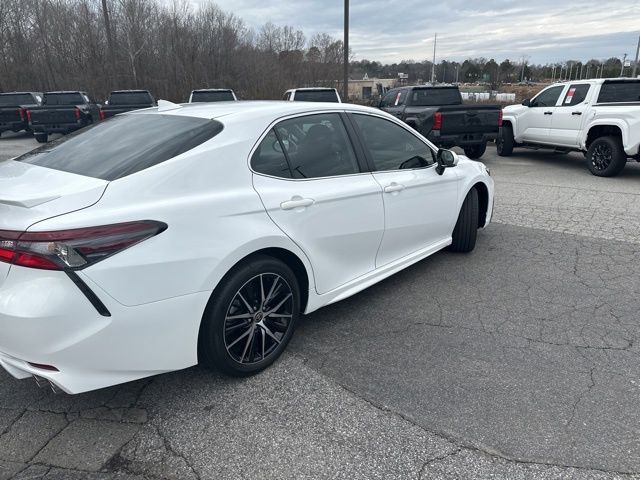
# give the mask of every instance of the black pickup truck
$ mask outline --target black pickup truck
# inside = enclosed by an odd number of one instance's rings
[[[156,101],[149,91],[145,90],[119,90],[111,92],[107,100],[100,110],[100,119],[103,120],[114,116],[118,114],[134,110],[152,107],[157,105]]]
[[[484,154],[487,142],[495,140],[499,133],[502,121],[502,108],[498,105],[463,105],[461,94],[456,86],[413,86],[392,89],[380,101],[379,108],[399,118],[414,128],[439,147],[449,148],[455,146],[462,147],[467,157],[474,159],[480,158]]]
[[[28,109],[40,106],[42,101],[42,93],[36,92],[8,92],[0,94],[0,135],[5,131],[9,131],[18,132],[22,130],[30,131],[27,114]]]
[[[42,106],[28,109],[27,113],[30,127],[33,131],[35,139],[41,143],[46,143],[48,139],[48,134],[57,133],[67,134],[98,121],[99,117],[100,106],[86,92],[76,91],[59,91],[44,93]]]

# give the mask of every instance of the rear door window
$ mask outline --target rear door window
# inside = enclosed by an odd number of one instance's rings
[[[214,120],[174,115],[144,114],[118,116],[49,143],[16,159],[23,162],[72,173],[111,181],[137,172],[163,162],[194,148],[217,135],[223,128],[222,124]]]
[[[348,134],[339,113],[321,114],[298,117],[280,122],[275,128],[290,166],[293,177],[301,179],[326,177],[359,173],[360,169]]]
[[[615,103],[636,102],[640,102],[640,81],[610,81],[604,83],[601,87],[598,99],[598,103]]]
[[[577,105],[581,103],[585,100],[590,87],[590,84],[575,84],[570,86],[562,102],[561,106],[573,106]]]
[[[412,90],[409,104],[416,106],[431,106],[454,105],[458,105],[462,103],[460,92],[457,88],[445,88],[438,87],[434,88],[420,88]]]
[[[281,178],[292,178],[292,174],[281,144],[272,128],[255,151],[251,160],[251,166],[255,172]]]

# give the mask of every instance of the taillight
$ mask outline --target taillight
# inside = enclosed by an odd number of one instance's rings
[[[26,113],[28,122],[31,123],[31,114],[30,110],[27,110]]]
[[[503,111],[501,110],[499,110],[498,119],[498,126],[501,127],[502,127],[503,121]]]
[[[76,120],[80,120],[81,116],[81,112],[79,108],[77,107],[75,107],[74,111]]]
[[[432,129],[435,130],[440,130],[442,127],[442,113],[440,112],[435,112],[433,118],[433,125]]]
[[[106,112],[102,110],[100,110],[99,113],[99,119],[101,120],[105,120],[106,118]]]
[[[25,267],[49,270],[82,269],[156,235],[167,229],[166,223],[151,221],[139,221],[102,226],[60,231],[42,232],[30,232],[0,231],[0,261]]]
[[[20,118],[20,120],[22,123],[25,119],[25,111],[23,108],[19,108],[18,107],[17,112]]]

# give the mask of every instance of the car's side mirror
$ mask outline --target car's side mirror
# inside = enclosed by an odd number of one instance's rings
[[[529,107],[531,106],[531,102],[530,99],[525,99],[522,103],[523,106]]]
[[[436,155],[437,164],[436,171],[439,175],[443,174],[445,169],[456,166],[458,163],[458,155],[454,152],[450,150],[443,149],[439,149]]]

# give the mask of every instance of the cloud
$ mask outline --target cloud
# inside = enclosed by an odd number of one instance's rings
[[[562,60],[619,57],[626,53],[633,58],[640,28],[640,0],[586,0],[576,1],[538,0],[534,1],[488,0],[479,1],[457,0],[426,2],[422,0],[351,0],[351,27],[350,42],[355,58],[394,62],[404,59],[422,60],[431,58],[434,32],[438,33],[437,59],[461,60],[481,56],[498,60],[528,56],[530,62],[537,63],[557,62]],[[218,0],[217,4],[225,11],[234,13],[252,27],[257,28],[268,21],[281,25],[290,25],[304,31],[308,38],[318,32],[326,32],[338,38],[342,38],[343,18],[343,0],[305,0],[270,2],[266,0]],[[196,6],[210,0],[189,0]]]

